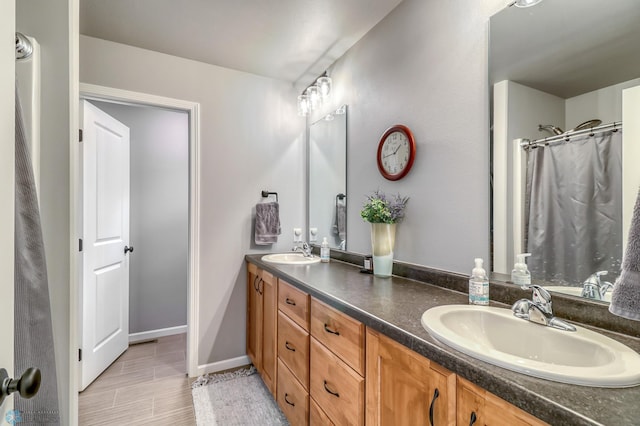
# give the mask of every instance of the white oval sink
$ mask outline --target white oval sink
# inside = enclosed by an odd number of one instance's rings
[[[575,332],[565,331],[533,323],[516,317],[507,309],[467,305],[444,305],[427,310],[422,316],[422,326],[438,340],[468,355],[501,367],[532,376],[570,384],[601,387],[630,387],[640,384],[640,355],[628,347],[603,335],[578,326]]]
[[[299,265],[303,265],[319,263],[320,259],[318,256],[306,257],[301,253],[290,252],[292,253],[283,253],[269,254],[262,257],[262,261],[270,263],[282,264]]]
[[[545,290],[562,293],[574,296],[582,297],[582,287],[562,286],[544,286]],[[611,298],[612,294],[609,290],[604,296],[604,302],[611,302]],[[588,299],[591,300],[597,300],[595,299]]]

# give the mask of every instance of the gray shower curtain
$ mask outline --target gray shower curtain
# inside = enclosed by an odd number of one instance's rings
[[[620,271],[622,252],[622,165],[621,161],[622,153],[621,131],[615,132],[610,131],[591,136],[572,137],[571,141],[534,149],[528,153],[525,219],[526,226],[525,247],[533,255],[529,258],[528,265],[533,277],[561,285],[580,286],[587,277],[597,271],[607,270],[610,274],[605,278],[612,283]]]
[[[25,399],[18,396],[14,399],[15,410],[19,413],[20,425],[60,425],[51,312],[46,265],[39,210],[31,159],[26,138],[18,94],[16,89],[15,124],[15,309],[15,327],[14,372],[17,377],[30,367],[35,367],[41,369],[42,379],[41,386],[37,395],[30,399]]]

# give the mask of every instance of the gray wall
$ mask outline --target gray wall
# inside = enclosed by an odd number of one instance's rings
[[[70,131],[70,97],[71,55],[70,35],[72,26],[70,21],[72,1],[58,0],[43,2],[36,0],[21,0],[16,2],[16,30],[35,37],[42,47],[41,92],[41,179],[40,208],[46,256],[52,312],[60,407],[63,424],[69,424],[69,405],[75,397],[71,395],[69,379],[71,358],[70,353],[70,254],[71,250],[70,237],[70,141],[75,140],[77,130]]]
[[[246,279],[244,257],[246,253],[260,250],[287,251],[292,247],[292,228],[304,226],[304,175],[303,156],[304,121],[296,112],[296,93],[289,83],[94,38],[80,36],[80,82],[170,97],[200,103],[201,109],[200,241],[199,340],[198,364],[202,365],[245,355]],[[282,234],[275,246],[255,248],[252,244],[252,217],[262,189],[279,192]]]
[[[130,168],[130,243],[135,249],[130,255],[129,333],[137,333],[187,325],[188,235],[189,122],[187,112],[92,101],[95,105],[130,128],[131,147]]]
[[[466,0],[444,1],[405,0],[335,63],[329,73],[334,83],[334,96],[327,110],[343,104],[349,104],[348,147],[348,245],[350,251],[370,253],[370,229],[358,215],[366,195],[377,189],[410,197],[405,220],[397,229],[395,258],[454,272],[470,273],[474,257],[489,258],[490,187],[489,176],[489,108],[487,69],[488,17],[506,5],[505,0]],[[395,182],[386,181],[377,171],[376,150],[380,136],[392,124],[405,124],[412,130],[417,144],[417,156],[411,172],[402,180]]]

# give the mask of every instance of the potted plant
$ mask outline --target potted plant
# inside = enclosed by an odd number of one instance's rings
[[[408,197],[401,197],[399,194],[391,197],[387,196],[383,191],[378,190],[369,196],[360,213],[362,218],[371,224],[371,234],[372,250],[374,269],[374,276],[387,277],[391,276],[393,264],[393,250],[395,242],[396,224],[403,220]]]

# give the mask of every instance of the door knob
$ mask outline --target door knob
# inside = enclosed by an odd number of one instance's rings
[[[129,247],[130,246],[125,246],[124,249],[124,254],[127,254],[128,252],[132,252],[134,251],[134,247],[133,246]]]
[[[4,369],[0,369],[0,405],[8,395],[17,391],[22,398],[29,399],[36,395],[40,387],[41,381],[41,373],[39,369],[31,367],[26,370],[19,379],[12,379],[8,377],[8,372]]]

